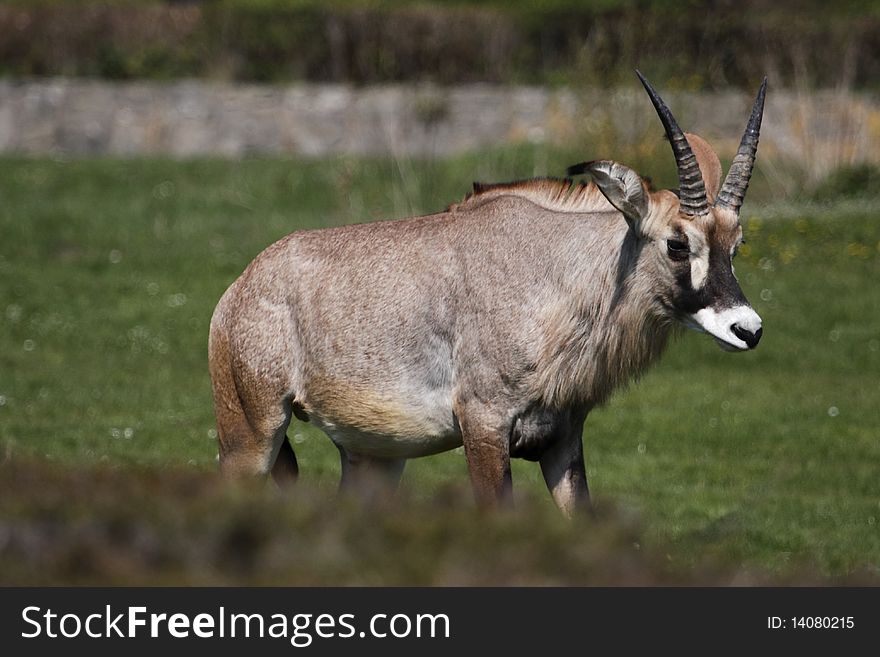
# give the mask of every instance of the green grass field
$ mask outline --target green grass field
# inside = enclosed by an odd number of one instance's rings
[[[444,552],[444,570],[429,571],[422,561],[404,560],[409,570],[395,571],[390,561],[371,578],[356,577],[314,536],[322,555],[321,577],[302,578],[302,570],[278,566],[279,583],[415,583],[594,582],[601,563],[576,554],[578,542],[592,535],[615,536],[601,544],[628,559],[634,541],[651,554],[634,581],[662,581],[652,563],[684,580],[716,563],[724,573],[757,572],[784,579],[798,573],[821,578],[876,577],[880,568],[880,294],[880,216],[872,199],[774,203],[766,181],[759,175],[743,215],[748,243],[735,264],[744,289],[766,324],[760,349],[742,356],[723,352],[707,337],[684,332],[653,371],[588,418],[585,429],[588,474],[599,507],[617,519],[614,530],[559,526],[534,463],[515,463],[513,483],[522,501],[519,513],[543,519],[490,521],[485,540],[526,541],[507,554],[512,570],[499,567],[492,577],[467,576],[494,558],[481,542],[476,563],[455,543],[456,522],[465,523],[469,546],[483,521],[469,515],[457,521],[442,502],[448,486],[467,480],[463,454],[455,452],[409,462],[401,494],[421,511],[394,511],[395,520],[366,528],[342,512],[339,533],[357,542],[367,535],[375,555],[388,536]],[[46,516],[65,523],[63,509],[69,502],[73,527],[97,507],[142,514],[156,531],[213,533],[204,521],[185,523],[230,494],[212,484],[216,447],[206,355],[207,329],[214,303],[260,249],[290,231],[432,211],[461,198],[473,179],[500,180],[562,172],[570,156],[533,149],[514,149],[442,162],[340,159],[319,161],[0,160],[0,498],[0,521],[8,535]],[[299,540],[315,526],[324,537],[335,507],[320,499],[333,491],[338,477],[338,453],[321,433],[297,424],[291,428],[307,494],[284,503],[279,517],[289,519]],[[100,566],[73,572],[10,553],[0,544],[0,564],[19,564],[0,578],[7,582],[116,581]],[[164,572],[155,581],[263,581],[244,573],[237,579],[194,574],[182,561]],[[193,509],[175,509],[172,522],[161,510],[190,498],[186,484],[161,484],[166,469],[176,479],[194,477]],[[525,554],[531,548],[561,563],[550,575]],[[513,577],[513,563],[533,564],[534,576]],[[258,492],[248,503],[280,504]],[[469,499],[456,496],[452,508],[471,507]],[[556,536],[568,557],[547,547]],[[252,522],[271,523],[268,510]],[[227,506],[243,516],[243,501]],[[159,491],[152,506],[149,484]]]

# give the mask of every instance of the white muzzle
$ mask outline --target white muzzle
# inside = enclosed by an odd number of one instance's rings
[[[731,351],[745,351],[756,347],[762,333],[762,321],[760,317],[750,306],[742,305],[736,307],[719,310],[711,308],[705,308],[690,316],[692,323],[692,328],[705,332],[713,336],[722,348]]]

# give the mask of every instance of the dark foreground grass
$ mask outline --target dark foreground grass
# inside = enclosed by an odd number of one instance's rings
[[[76,468],[21,459],[0,466],[0,585],[281,585],[298,586],[355,585],[441,586],[502,585],[628,585],[878,584],[880,579],[866,571],[831,579],[803,570],[770,575],[705,556],[686,568],[670,562],[664,551],[643,544],[638,524],[633,516],[605,502],[596,517],[570,522],[527,495],[514,510],[490,514],[479,513],[470,502],[470,491],[463,484],[444,486],[429,498],[413,499],[409,490],[391,500],[366,504],[360,500],[330,496],[307,484],[288,497],[265,487],[244,487],[223,483],[214,474],[176,467],[163,470],[84,465]]]
[[[450,486],[429,499],[414,500],[406,493],[389,503],[365,505],[353,499],[336,499],[307,484],[288,497],[268,489],[225,486],[212,474],[178,468],[155,470],[83,466],[76,468],[18,460],[0,467],[0,585],[31,584],[192,584],[323,585],[344,583],[357,585],[652,584],[680,581],[726,581],[738,575],[705,565],[699,572],[671,573],[661,556],[642,551],[634,524],[612,515],[591,521],[570,523],[526,500],[518,511],[486,516],[475,511],[463,486]]]
[[[402,495],[414,500],[369,529],[322,498],[332,495],[338,471],[336,451],[322,435],[302,424],[290,428],[306,483],[301,497],[282,504],[260,492],[239,497],[209,485],[216,450],[206,357],[207,327],[215,300],[261,248],[292,230],[433,210],[461,197],[472,179],[500,180],[562,170],[571,157],[527,150],[504,152],[440,163],[340,160],[330,162],[0,161],[0,450],[2,483],[0,559],[20,565],[16,582],[123,580],[138,569],[122,564],[119,577],[99,564],[90,570],[41,569],[38,554],[51,560],[50,537],[112,543],[113,517],[131,532],[124,510],[178,530],[178,540],[220,541],[226,528],[253,512],[257,521],[291,527],[287,540],[340,556],[311,579],[282,564],[277,582],[302,583],[585,582],[576,555],[551,576],[534,561],[523,562],[536,573],[519,580],[504,568],[483,579],[449,564],[449,571],[383,568],[363,579],[343,564],[366,530],[377,546],[397,532],[446,536],[437,550],[455,550],[456,537],[475,532],[468,549],[477,549],[480,519],[455,514],[471,502],[444,494],[444,485],[465,481],[464,456],[454,452],[409,463]],[[710,563],[784,575],[814,571],[819,578],[876,572],[880,566],[880,398],[877,387],[880,370],[880,219],[869,201],[788,208],[780,215],[752,204],[743,214],[748,242],[736,264],[742,285],[766,324],[759,350],[742,356],[723,353],[705,336],[683,334],[654,371],[587,419],[585,441],[591,486],[602,506],[639,518],[637,539],[624,528],[608,549],[629,560],[626,545],[638,542],[680,579]],[[509,537],[519,554],[546,554],[554,540],[574,551],[590,531],[557,528],[534,464],[515,463],[515,485],[523,499],[521,524]],[[230,581],[185,559],[167,562],[159,549],[154,568],[168,581]],[[75,534],[93,504],[111,517],[96,534]],[[663,580],[654,560],[638,561],[644,582]],[[284,533],[273,527],[267,551],[282,551]],[[30,558],[16,554],[31,536],[36,547]],[[175,483],[191,477],[196,494]],[[320,539],[334,522],[337,539]]]

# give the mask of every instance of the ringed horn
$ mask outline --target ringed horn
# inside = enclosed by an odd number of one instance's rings
[[[689,217],[701,216],[710,212],[704,182],[695,156],[685,135],[678,125],[673,115],[657,92],[642,74],[636,69],[637,75],[645,88],[654,106],[663,125],[673,150],[678,170],[681,213]],[[745,131],[735,157],[716,200],[715,206],[731,210],[737,215],[742,204],[751,176],[758,144],[768,78],[765,77],[759,90]]]

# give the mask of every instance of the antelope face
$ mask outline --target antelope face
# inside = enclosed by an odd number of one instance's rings
[[[757,346],[762,334],[762,320],[749,303],[741,289],[735,275],[732,261],[742,240],[742,230],[733,213],[715,212],[698,219],[688,220],[676,219],[669,223],[665,237],[655,241],[654,247],[662,252],[671,281],[664,303],[671,311],[671,315],[689,327],[710,334],[722,348],[731,351],[749,350]]]
[[[665,103],[642,75],[637,72],[655,107],[665,129],[678,165],[679,189],[677,193],[669,191],[649,192],[638,175],[623,165],[608,160],[585,163],[569,168],[570,174],[588,171],[609,202],[623,214],[638,238],[647,242],[643,252],[649,276],[654,282],[653,293],[662,313],[700,331],[710,334],[722,348],[732,351],[745,351],[757,347],[762,335],[762,321],[746,299],[735,276],[732,261],[743,238],[738,218],[755,159],[766,91],[766,78],[761,86],[737,153],[722,185],[720,161],[712,148],[699,136],[682,132]]]

